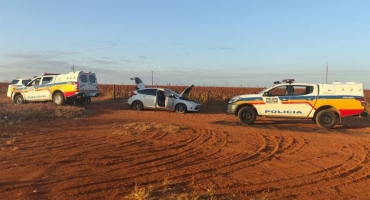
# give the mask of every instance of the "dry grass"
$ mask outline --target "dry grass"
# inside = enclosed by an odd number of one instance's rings
[[[12,133],[4,132],[0,132],[0,150],[8,150],[15,151],[19,149],[19,148],[16,144],[18,140],[16,138],[23,134],[22,133],[16,132],[10,132]]]
[[[16,142],[16,137],[13,137],[8,140],[6,142],[7,145],[11,145],[14,144],[15,140]]]
[[[141,185],[136,184],[133,191],[130,195],[127,196],[127,198],[139,200],[144,200],[149,198],[151,194],[152,190],[152,186],[146,187],[148,188],[144,187],[139,186]]]
[[[52,103],[31,103],[19,105],[14,104],[11,100],[5,96],[0,97],[0,126],[11,125],[17,125],[22,123],[26,121],[39,120],[51,119],[64,118],[77,118],[82,117],[87,115],[83,107],[71,106],[58,106]]]
[[[165,123],[158,123],[150,122],[152,123],[144,122],[133,122],[131,123],[125,124],[114,132],[111,134],[120,135],[136,135],[140,133],[147,132],[158,131],[173,134],[177,133],[184,129],[187,129],[187,127],[182,127],[177,125]]]
[[[169,176],[165,176],[163,182],[159,185],[155,186],[149,185],[148,187],[142,186],[135,184],[133,191],[127,196],[123,197],[123,199],[152,200],[230,200],[238,198],[234,193],[226,196],[222,195],[216,195],[217,191],[216,192],[217,186],[215,185],[210,185],[205,188],[201,189],[198,187],[194,188],[192,187],[188,188],[189,192],[184,192],[183,186],[179,186],[175,183],[173,183],[169,180]],[[263,194],[262,196],[257,198],[252,199],[261,199],[268,200],[267,196]]]

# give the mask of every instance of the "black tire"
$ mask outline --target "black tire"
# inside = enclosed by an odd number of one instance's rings
[[[251,107],[244,107],[239,110],[238,115],[239,120],[244,124],[249,125],[253,124],[254,120],[255,121],[257,114],[255,109]]]
[[[330,110],[323,110],[319,112],[316,117],[316,121],[317,125],[321,127],[326,129],[330,129],[334,127],[337,123],[338,122],[338,118],[334,112]]]
[[[25,103],[24,99],[22,95],[19,94],[15,96],[14,99],[14,103],[17,104],[24,104]]]
[[[187,108],[185,104],[181,103],[179,104],[177,104],[175,108],[175,111],[178,113],[186,113],[187,112]]]
[[[134,101],[132,104],[132,108],[135,110],[143,110],[143,105],[141,101]]]
[[[82,106],[85,105],[86,101],[86,99],[82,98],[80,99],[76,99],[75,101],[76,105]]]
[[[91,97],[87,97],[86,99],[86,103],[84,104],[90,105],[91,103]]]
[[[58,92],[54,94],[53,97],[53,102],[57,105],[63,105],[65,103],[65,99],[63,94],[60,92]]]
[[[316,121],[316,118],[311,118],[311,119],[314,123],[318,123]]]

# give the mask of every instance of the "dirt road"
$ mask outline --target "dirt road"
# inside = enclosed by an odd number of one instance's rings
[[[236,117],[224,114],[220,109],[206,108],[200,113],[179,114],[165,111],[135,111],[130,109],[122,102],[96,104],[86,106],[88,116],[77,119],[57,119],[25,122],[24,124],[0,127],[0,199],[138,199],[147,195],[147,199],[303,199],[365,199],[370,198],[368,187],[370,183],[370,118],[352,118],[344,120],[342,124],[329,131],[320,128],[310,120],[259,119],[252,127],[241,126]]]

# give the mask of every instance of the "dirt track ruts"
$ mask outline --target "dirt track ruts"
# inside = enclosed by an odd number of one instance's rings
[[[260,119],[250,127],[240,125],[236,117],[224,114],[220,111],[210,109],[197,113],[180,114],[163,111],[133,111],[121,103],[101,104],[86,106],[90,115],[85,118],[69,120],[65,119],[27,122],[23,125],[0,127],[1,136],[0,141],[0,192],[5,199],[121,199],[130,196],[136,183],[143,187],[153,186],[152,199],[168,199],[174,194],[197,192],[207,198],[213,196],[222,199],[244,199],[268,197],[272,199],[365,199],[370,197],[367,187],[370,183],[369,149],[370,143],[370,122],[368,118],[360,119],[352,118],[344,121],[333,130],[323,130],[309,120]],[[5,144],[10,137],[16,137],[14,144]],[[167,185],[163,184],[164,180],[168,180]]]

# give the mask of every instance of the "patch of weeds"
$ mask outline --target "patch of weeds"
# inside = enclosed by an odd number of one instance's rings
[[[20,105],[12,104],[0,105],[0,126],[20,124],[25,121],[36,120],[54,119],[61,118],[66,118],[66,119],[83,117],[87,115],[83,107],[70,106],[58,106],[54,104],[50,103],[29,103]]]
[[[144,200],[149,198],[151,194],[152,190],[152,186],[151,185],[147,188],[139,186],[141,185],[135,184],[134,191],[127,197],[129,198],[133,198],[139,200]]]
[[[177,133],[181,131],[182,130],[187,129],[187,127],[182,127],[177,125],[165,123],[158,123],[150,122],[152,123],[146,122],[132,122],[134,123],[130,123],[126,124],[119,130],[114,131],[112,134],[119,135],[135,135],[139,133],[157,131],[159,131],[171,134]]]
[[[15,140],[16,142],[16,137],[13,137],[8,140],[6,142],[7,145],[11,145],[14,144]]]
[[[249,200],[269,200],[269,196],[270,196],[268,192],[264,192],[258,197],[254,197]]]

